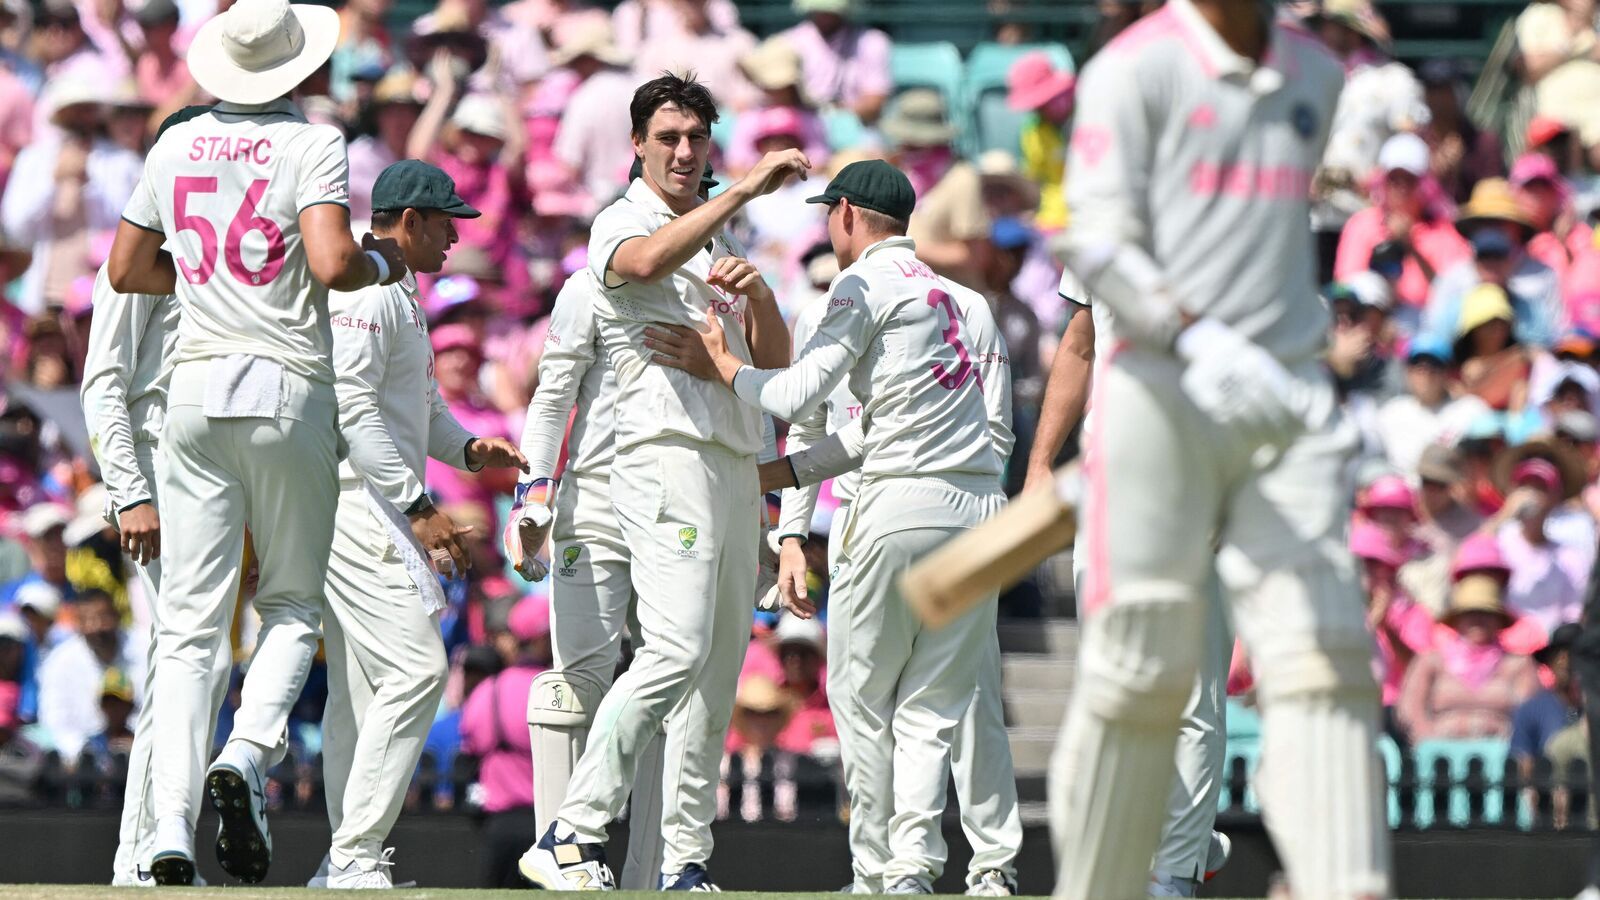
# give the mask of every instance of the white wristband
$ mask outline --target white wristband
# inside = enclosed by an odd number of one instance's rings
[[[366,250],[366,254],[376,265],[379,272],[375,282],[380,284],[386,281],[390,275],[390,268],[385,258],[378,252],[374,250]]]

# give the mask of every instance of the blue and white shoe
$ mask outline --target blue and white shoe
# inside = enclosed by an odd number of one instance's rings
[[[557,823],[553,823],[540,840],[526,851],[518,862],[519,873],[530,883],[545,890],[566,891],[611,891],[616,889],[615,877],[607,864],[603,843],[578,843],[575,837],[558,841],[555,833]]]
[[[663,891],[679,891],[720,892],[721,890],[712,880],[704,866],[691,862],[675,874],[660,876],[659,889]]]
[[[265,813],[265,778],[255,757],[240,741],[230,741],[206,774],[205,783],[210,800],[220,819],[216,848],[218,861],[226,872],[245,883],[258,883],[264,879],[271,862],[272,846]]]
[[[193,850],[193,829],[182,816],[172,816],[157,821],[153,846],[159,848],[152,856],[149,871],[136,871],[135,877],[143,881],[148,875],[149,883],[158,886],[192,886],[198,879]]]
[[[907,876],[897,880],[885,888],[884,893],[891,895],[931,895],[933,892],[930,886],[915,878]]]

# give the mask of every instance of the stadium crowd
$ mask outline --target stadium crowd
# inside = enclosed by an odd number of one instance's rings
[[[1481,132],[1465,114],[1471,71],[1442,58],[1413,69],[1392,58],[1385,20],[1364,0],[1286,6],[1344,62],[1348,79],[1322,168],[1310,187],[1332,325],[1327,358],[1361,449],[1350,471],[1356,506],[1349,544],[1362,570],[1390,734],[1399,747],[1440,740],[1502,742],[1519,759],[1584,757],[1580,702],[1568,659],[1600,542],[1600,250],[1593,227],[1600,202],[1600,44],[1592,1],[1533,2],[1516,20],[1517,72],[1535,113],[1519,133]],[[459,222],[461,240],[439,277],[422,277],[439,387],[456,417],[477,435],[519,436],[556,291],[585,264],[588,220],[625,187],[634,154],[624,111],[636,85],[664,70],[696,69],[726,112],[714,132],[716,177],[738,177],[768,150],[802,147],[820,173],[861,158],[886,157],[909,175],[920,199],[911,232],[923,260],[988,294],[1011,353],[1018,438],[1007,485],[1020,490],[1039,401],[1072,305],[1060,295],[1051,239],[1072,225],[1062,194],[1075,84],[1064,47],[1018,52],[1005,77],[1013,130],[998,140],[973,140],[970,109],[932,86],[896,90],[888,35],[868,26],[870,2],[795,0],[796,25],[760,38],[743,28],[732,0],[626,0],[607,11],[569,0],[442,0],[432,12],[397,28],[387,0],[345,0],[339,50],[297,98],[311,120],[340,126],[349,138],[353,222],[364,230],[372,181],[386,165],[408,156],[438,163],[483,217]],[[94,282],[158,121],[185,104],[206,102],[184,66],[185,42],[216,9],[210,0],[6,0],[0,8],[0,366],[0,803],[24,803],[46,752],[73,766],[113,767],[140,699],[148,609],[110,531],[78,399]],[[451,685],[429,741],[431,762],[447,773],[458,752],[480,759],[474,802],[490,815],[523,809],[533,802],[524,715],[528,682],[550,664],[547,583],[529,585],[508,570],[496,542],[515,475],[465,472],[429,461],[428,486],[454,521],[473,525],[471,576],[445,581]],[[795,759],[833,760],[838,748],[823,686],[824,632],[818,623],[759,615],[726,747],[724,816],[793,818]],[[789,317],[824,290],[837,271],[809,185],[795,184],[752,202],[735,225]],[[314,759],[326,682],[312,676],[291,733],[298,760]],[[1099,43],[1159,4],[1105,1]],[[810,542],[812,595],[827,596],[822,539]],[[251,617],[240,616],[235,658],[249,658]],[[1023,591],[1004,612],[1038,616],[1041,605]],[[1231,688],[1249,692],[1248,660],[1236,659]],[[1021,45],[1027,30],[1008,25],[992,37]],[[826,539],[827,493],[812,531]],[[1209,172],[1224,185],[1245,173]]]

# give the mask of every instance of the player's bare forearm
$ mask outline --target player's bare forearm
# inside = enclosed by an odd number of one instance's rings
[[[1091,384],[1094,355],[1094,330],[1092,316],[1088,310],[1071,304],[1072,314],[1053,360],[1028,465],[1027,489],[1046,489],[1052,485],[1050,474],[1054,463],[1071,431],[1083,417]]]
[[[751,172],[717,196],[676,218],[649,235],[628,240],[618,246],[606,268],[629,282],[654,283],[670,275],[685,264],[719,233],[734,214],[752,199],[774,190],[793,177],[803,178],[811,163],[799,149],[768,153]]]
[[[788,456],[758,465],[758,478],[760,486],[760,492],[764,494],[779,490],[798,487],[793,469]]]
[[[169,294],[175,291],[177,272],[172,256],[161,248],[165,240],[164,234],[134,225],[125,219],[119,223],[107,264],[107,273],[113,289],[119,293]]]
[[[791,336],[775,299],[768,288],[767,299],[759,301],[751,294],[748,306],[750,314],[747,338],[751,351],[753,365],[765,369],[786,367],[790,361]]]
[[[732,216],[758,194],[746,180],[741,180],[720,194],[686,214],[675,218],[650,235],[629,240],[617,247],[608,268],[627,281],[642,283],[654,283],[669,276],[691,259],[720,232]]]

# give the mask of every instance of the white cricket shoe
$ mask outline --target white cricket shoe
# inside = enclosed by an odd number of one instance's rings
[[[1574,900],[1600,900],[1600,886],[1591,885],[1583,890]]]
[[[330,872],[332,867],[330,854],[325,853],[315,873],[307,882],[305,887],[316,889],[327,888]]]
[[[228,743],[206,774],[205,783],[210,800],[220,819],[216,850],[219,862],[226,872],[246,883],[257,883],[264,879],[271,862],[272,845],[266,819],[265,777],[255,752],[243,741],[235,740]]]
[[[182,816],[170,816],[157,821],[154,845],[157,849],[153,855],[149,872],[151,879],[157,886],[192,886],[198,878],[194,858],[192,828]]]
[[[1180,876],[1175,876],[1161,872],[1153,872],[1150,879],[1147,896],[1153,898],[1192,898],[1196,896],[1199,883],[1197,879]]]
[[[1210,838],[1204,876],[1202,881],[1210,881],[1225,867],[1231,856],[1231,839],[1224,833],[1213,830]]]
[[[568,891],[612,891],[617,888],[614,876],[607,864],[603,843],[579,843],[574,837],[558,841],[555,832],[558,823],[552,823],[540,840],[526,851],[518,863],[519,873],[530,883],[545,890]]]
[[[930,886],[915,878],[908,876],[899,879],[885,888],[884,893],[892,895],[931,895],[933,892]]]
[[[386,848],[372,869],[363,870],[358,862],[353,860],[344,868],[333,866],[330,861],[326,887],[330,889],[391,889],[395,887],[391,875],[393,848]]]
[[[968,896],[980,896],[999,897],[1016,896],[1018,889],[1015,880],[1007,876],[999,869],[989,869],[978,873],[971,881],[965,893]]]

